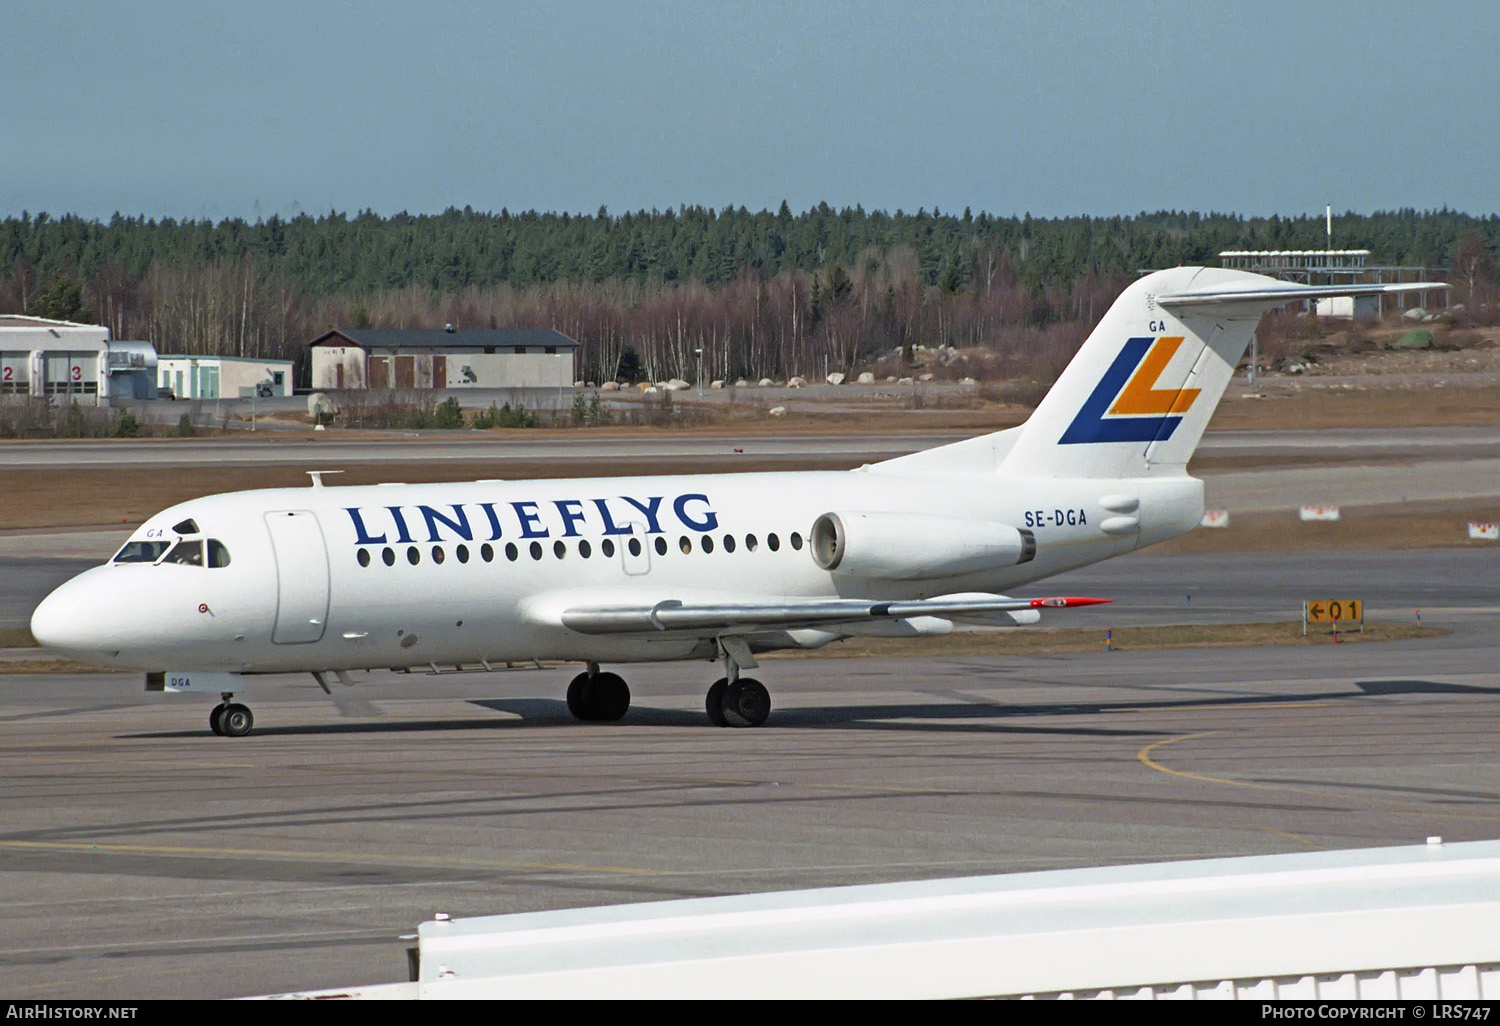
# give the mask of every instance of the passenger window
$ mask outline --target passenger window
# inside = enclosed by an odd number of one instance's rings
[[[230,555],[226,546],[218,540],[211,539],[207,541],[208,564],[211,568],[218,568],[227,567],[230,563]],[[360,553],[363,565],[368,565],[369,558],[367,553],[361,548]]]
[[[775,552],[779,550],[780,544],[778,536],[774,533],[768,535],[767,540],[767,544],[771,551]]]
[[[408,562],[414,566],[418,564],[420,560],[420,552],[416,546],[410,546],[407,551]]]
[[[393,549],[388,547],[383,549],[382,554],[383,562],[389,567],[394,565],[395,561],[395,555]]]
[[[680,550],[685,554],[690,554],[692,550],[692,542],[688,536],[681,536],[679,542]]]
[[[530,554],[534,560],[540,560],[543,555],[543,550],[541,544],[538,542],[533,541],[530,546]]]
[[[668,545],[665,538],[658,536],[655,540],[655,544],[654,546],[658,555],[666,555],[668,550]]]
[[[803,540],[800,533],[794,532],[790,535],[789,541],[794,550],[800,550],[802,548]]]
[[[714,542],[711,536],[704,535],[701,540],[701,548],[704,553],[712,553],[714,549]]]
[[[723,546],[726,552],[731,553],[735,551],[736,543],[734,536],[727,533],[723,538]]]
[[[169,564],[203,566],[203,542],[200,540],[180,541],[168,554],[162,562]]]
[[[492,561],[494,557],[494,549],[489,543],[483,543],[480,548],[480,554],[483,561],[487,563]]]
[[[443,563],[445,559],[445,551],[439,546],[433,545],[431,552],[431,557],[434,563],[439,564]]]
[[[357,561],[361,567],[369,567],[371,560],[368,550],[362,548],[357,551]]]
[[[460,563],[467,563],[469,559],[469,551],[465,545],[461,544],[456,547],[455,554]]]
[[[514,543],[507,543],[505,546],[505,553],[507,560],[513,562],[517,560],[519,555],[519,551],[517,547]]]
[[[642,549],[642,545],[639,539],[635,538],[630,538],[628,544],[628,546],[631,556],[637,556],[641,555]]]
[[[586,559],[590,558],[592,549],[589,542],[585,540],[581,540],[578,545],[578,549],[580,557]]]
[[[758,542],[756,536],[753,534],[747,534],[745,544],[747,551],[755,552],[758,547]]]
[[[615,550],[615,546],[612,540],[606,538],[601,541],[600,546],[602,555],[606,557],[613,557]]]
[[[155,563],[169,547],[170,543],[165,541],[133,541],[126,544],[113,558],[112,563]]]
[[[565,557],[566,553],[566,546],[564,542],[559,540],[554,543],[553,550],[556,558],[561,559]]]

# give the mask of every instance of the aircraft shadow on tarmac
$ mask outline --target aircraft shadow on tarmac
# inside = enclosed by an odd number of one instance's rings
[[[1242,707],[1427,694],[1500,695],[1500,688],[1420,680],[1355,681],[1356,690],[1170,698],[1129,701],[1002,704],[973,699],[956,693],[947,701],[822,706],[773,710],[769,726],[783,727],[1013,734],[1148,737],[1165,733],[1159,730],[985,722],[1021,718],[1098,715],[1115,712]],[[374,715],[341,722],[256,727],[255,736],[366,734],[552,727],[611,726],[577,723],[561,699],[539,698],[469,699],[469,704],[516,717],[504,720],[457,718],[426,720],[388,720],[379,718],[378,706],[369,706]],[[706,726],[706,716],[699,710],[663,709],[634,704],[619,726]],[[121,735],[136,738],[180,738],[200,734],[197,730]]]

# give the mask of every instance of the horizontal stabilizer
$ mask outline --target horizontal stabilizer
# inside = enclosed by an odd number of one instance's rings
[[[572,607],[561,612],[561,623],[569,629],[592,635],[665,631],[712,632],[770,628],[787,629],[809,628],[886,619],[904,619],[916,617],[950,617],[1075,607],[1104,603],[1112,600],[1080,597],[1055,597],[1019,600],[997,595],[966,594],[925,600],[876,602],[855,599],[811,600],[805,602],[692,604],[670,599],[651,605]]]
[[[1432,282],[1361,285],[1305,285],[1289,283],[1266,287],[1224,288],[1159,295],[1154,297],[1156,304],[1171,308],[1228,306],[1243,304],[1272,307],[1286,303],[1320,298],[1377,295],[1448,289],[1448,284]]]

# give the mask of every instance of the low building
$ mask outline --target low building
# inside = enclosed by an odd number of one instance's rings
[[[552,329],[517,329],[449,330],[381,330],[335,329],[310,342],[312,383],[313,390],[376,389],[431,389],[554,387],[571,385],[574,380],[574,360],[578,342]]]
[[[180,399],[206,400],[225,398],[266,398],[292,395],[293,362],[207,355],[162,355],[157,358],[157,380],[159,392]]]
[[[110,342],[107,327],[27,316],[0,314],[0,395],[20,395],[60,397],[87,405],[105,404],[109,398],[150,398],[155,382],[155,351],[149,342],[129,341]]]

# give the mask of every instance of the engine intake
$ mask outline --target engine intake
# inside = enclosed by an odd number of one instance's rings
[[[1034,532],[994,522],[903,513],[829,512],[820,515],[812,526],[809,549],[816,564],[826,571],[868,578],[904,580],[940,578],[1001,568],[1031,561],[1037,552]]]

